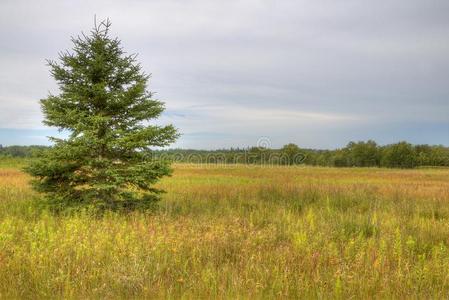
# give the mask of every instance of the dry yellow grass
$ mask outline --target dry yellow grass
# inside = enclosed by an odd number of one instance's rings
[[[173,177],[164,179],[159,185],[168,191],[156,212],[151,213],[111,214],[96,218],[86,213],[68,216],[55,216],[39,208],[37,195],[27,186],[28,177],[18,170],[13,162],[0,167],[0,298],[168,297],[205,298],[296,297],[387,298],[420,297],[449,298],[449,169],[423,170],[349,169],[289,167],[217,166],[177,165]]]

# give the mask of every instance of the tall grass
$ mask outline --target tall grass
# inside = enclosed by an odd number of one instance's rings
[[[238,166],[230,167],[200,167],[193,165],[177,165],[173,177],[164,179],[159,185],[168,191],[156,212],[151,213],[109,214],[97,218],[84,213],[68,216],[50,214],[37,205],[39,198],[27,185],[29,178],[11,163],[0,166],[0,298],[169,297],[203,298],[268,297],[282,298],[286,297],[389,298],[420,297],[449,298],[449,169],[420,170],[352,169]]]

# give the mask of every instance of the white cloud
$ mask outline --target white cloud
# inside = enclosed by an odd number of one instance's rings
[[[168,113],[161,122],[172,121],[187,134],[206,131],[236,139],[235,132],[239,132],[242,144],[260,134],[269,134],[281,143],[294,140],[307,141],[309,146],[330,144],[337,140],[357,138],[389,137],[391,132],[375,130],[386,125],[396,128],[395,139],[410,138],[409,129],[418,124],[423,130],[413,136],[418,142],[428,136],[435,137],[435,143],[449,143],[444,130],[448,123],[449,73],[449,20],[447,16],[449,2],[445,0],[422,1],[418,0],[343,1],[325,0],[309,1],[241,0],[219,1],[200,0],[182,1],[171,0],[87,1],[21,1],[3,0],[0,6],[0,128],[41,128],[42,115],[37,101],[56,89],[43,60],[57,57],[57,52],[71,47],[69,36],[90,30],[95,13],[99,18],[111,17],[113,23],[112,32],[120,37],[126,50],[140,53],[139,58],[145,70],[154,73],[150,88],[167,103]],[[185,143],[198,147],[221,144],[210,137],[202,140],[196,136]],[[443,128],[438,135],[434,135],[435,127]],[[365,135],[358,133],[363,128]]]

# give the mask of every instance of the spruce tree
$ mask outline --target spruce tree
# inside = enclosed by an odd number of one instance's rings
[[[58,84],[60,93],[41,100],[41,107],[45,117],[44,124],[55,127],[70,134],[64,139],[49,137],[54,144],[51,149],[45,152],[25,170],[34,177],[33,185],[36,190],[45,193],[50,203],[58,208],[93,206],[97,209],[130,209],[141,207],[147,207],[156,201],[161,191],[152,187],[160,178],[172,173],[168,162],[154,160],[149,154],[153,148],[166,146],[175,141],[178,136],[177,130],[171,125],[165,126],[158,126],[150,122],[160,116],[164,109],[163,103],[153,98],[153,94],[147,90],[149,75],[143,72],[141,66],[136,60],[136,55],[127,55],[122,48],[119,39],[110,37],[110,23],[108,19],[97,26],[87,35],[83,34],[72,39],[73,50],[60,53],[59,62],[48,61],[51,72]]]

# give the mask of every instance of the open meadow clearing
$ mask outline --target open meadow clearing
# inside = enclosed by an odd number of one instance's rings
[[[0,164],[0,298],[160,297],[217,298],[252,297],[354,297],[358,298],[379,297],[385,298],[422,297],[449,297],[449,169],[394,170],[371,168],[350,169],[302,167],[223,166],[176,165],[173,176],[162,180],[157,186],[167,190],[157,210],[151,213],[134,212],[129,214],[109,213],[101,217],[80,213],[72,215],[56,215],[39,208],[36,201],[39,197],[28,185],[29,177],[20,170],[24,162],[3,160]]]
[[[449,295],[449,1],[305,1],[148,1],[0,0],[0,163],[0,300],[7,299],[446,299]]]

